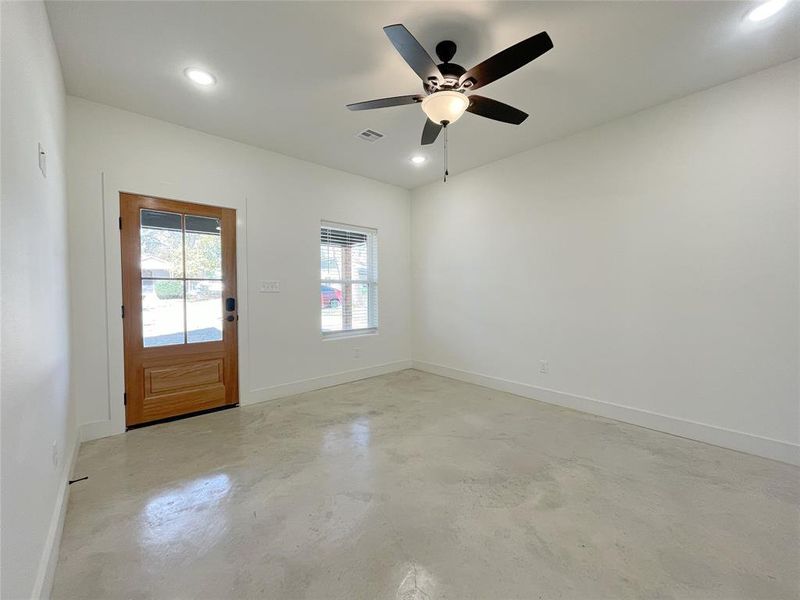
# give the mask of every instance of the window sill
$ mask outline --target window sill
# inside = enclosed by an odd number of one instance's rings
[[[378,329],[377,328],[369,328],[353,330],[341,331],[322,332],[322,337],[323,341],[331,341],[359,337],[374,336],[378,335]]]

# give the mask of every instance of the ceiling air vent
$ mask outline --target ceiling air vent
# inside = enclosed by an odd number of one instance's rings
[[[370,143],[374,143],[384,137],[384,134],[371,129],[365,129],[357,134],[356,137]]]

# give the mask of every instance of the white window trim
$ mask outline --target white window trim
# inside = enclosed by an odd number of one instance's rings
[[[320,222],[320,228],[325,228],[336,229],[358,233],[367,234],[378,234],[378,228],[374,227],[368,227],[355,225],[333,221],[322,219]]]
[[[341,331],[332,331],[322,332],[323,341],[333,341],[358,337],[376,336],[380,334],[377,327],[373,327],[371,328],[354,329]]]

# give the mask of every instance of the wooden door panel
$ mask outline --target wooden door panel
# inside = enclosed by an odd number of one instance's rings
[[[131,426],[238,403],[237,312],[224,301],[236,297],[235,210],[122,193],[120,199],[124,316],[126,424]],[[186,240],[192,236],[195,244],[199,236],[211,241],[213,264],[203,263],[206,274],[192,279],[187,257],[196,255],[197,249]],[[213,334],[194,342],[197,324],[189,325],[190,301],[194,311],[199,305],[217,325],[201,330]],[[166,248],[165,256],[151,256],[154,231],[166,232],[168,237],[163,248],[156,241],[155,254]],[[165,322],[171,327],[181,326],[176,314],[182,317],[182,331],[157,329]],[[151,332],[145,347],[145,332],[149,326]],[[159,321],[159,315],[169,314],[167,321]],[[169,303],[159,290],[169,292]],[[145,235],[149,244],[143,252]],[[182,307],[182,312],[174,313],[176,306]],[[176,256],[175,239],[180,243]],[[205,223],[202,231],[196,223]]]
[[[223,382],[222,371],[223,360],[219,358],[214,360],[194,361],[169,365],[161,365],[144,369],[146,388],[147,394],[151,395],[168,392],[183,388],[201,387]]]
[[[222,383],[218,383],[200,388],[150,396],[146,395],[143,399],[141,413],[142,422],[149,422],[184,414],[189,414],[200,411],[226,406],[226,392],[225,387]]]

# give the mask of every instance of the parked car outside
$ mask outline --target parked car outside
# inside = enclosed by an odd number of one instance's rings
[[[323,285],[321,287],[321,308],[338,308],[342,302],[342,291],[329,286]]]

